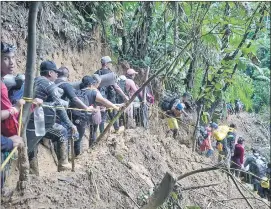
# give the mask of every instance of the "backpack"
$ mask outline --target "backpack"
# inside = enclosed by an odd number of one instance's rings
[[[74,119],[84,120],[89,121],[91,117],[91,113],[85,111],[75,110],[70,110],[70,116]],[[81,90],[76,90],[75,93],[80,100],[87,106],[90,106],[88,97],[87,96],[87,89],[79,89]],[[70,102],[70,107],[75,108],[76,108],[76,104],[74,102]]]
[[[255,162],[257,169],[259,173],[258,172],[259,177],[265,176],[264,175],[267,168],[267,164],[265,160],[260,157],[256,157],[258,158],[255,158]]]
[[[126,80],[122,79],[121,78],[118,82],[118,85],[122,90],[125,94],[126,95],[128,95],[128,93],[126,89]],[[120,104],[124,102],[124,100],[121,95],[117,94],[116,99],[118,104],[119,103]]]
[[[115,98],[116,96],[116,92],[113,86],[106,86],[98,88],[100,92],[104,99],[105,98],[111,100]],[[99,76],[107,74],[109,72],[103,72],[103,69],[100,69],[94,73],[99,75]]]
[[[164,95],[163,95],[159,105],[163,111],[165,111],[170,110],[175,102],[178,98],[178,95],[170,92],[165,92]]]
[[[116,97],[116,95],[117,95],[115,90],[113,86],[112,85],[107,87],[106,88],[106,93],[105,91],[106,95],[106,98],[111,101],[112,99],[113,101]]]

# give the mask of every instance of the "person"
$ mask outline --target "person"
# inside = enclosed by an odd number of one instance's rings
[[[84,91],[87,99],[88,99],[88,106],[93,106],[97,104],[98,103],[108,108],[111,108],[117,111],[119,111],[121,105],[116,105],[111,102],[103,97],[99,91],[98,88],[101,82],[101,80],[99,76],[94,74],[93,76],[85,76],[82,78],[82,82],[80,86],[80,91]],[[82,138],[84,135],[87,123],[90,122],[88,119],[80,117],[76,118],[74,116],[73,120],[78,129],[79,133],[79,140],[75,142],[75,154],[76,156],[80,155],[81,150],[80,149],[81,145],[80,145]],[[95,138],[90,144],[94,143]]]
[[[212,146],[212,142],[211,138],[212,134],[212,128],[213,124],[210,124],[210,125],[206,127],[202,127],[203,129],[204,130],[200,131],[203,138],[204,139],[200,145],[200,151],[201,153],[206,155],[206,157],[210,157],[213,153],[214,151]]]
[[[233,170],[232,174],[233,173],[236,177],[238,177],[240,176],[240,172],[239,170],[244,168],[244,152],[245,154],[244,145],[244,141],[243,137],[239,137],[235,146],[234,153],[232,157],[231,158],[231,164],[230,168],[235,169],[239,169],[237,170]]]
[[[1,136],[1,165],[5,159],[7,155],[5,154],[9,154],[13,149],[13,148],[18,147],[23,147],[24,145],[22,137],[20,137],[16,135],[10,137],[6,137],[2,135]],[[7,173],[8,173],[8,168],[6,165],[3,171],[1,171],[1,189],[3,188]]]
[[[48,138],[57,143],[58,171],[71,170],[71,165],[68,161],[68,132],[66,128],[59,124],[64,122],[68,129],[72,129],[75,134],[78,131],[75,125],[71,122],[63,105],[63,100],[61,100],[60,88],[57,87],[54,83],[58,76],[58,70],[54,62],[50,61],[43,61],[40,65],[40,76],[34,79],[34,96],[43,100],[47,105],[52,106],[57,106],[61,108],[47,107],[43,107],[44,111],[45,119],[45,125],[46,133],[44,137]],[[27,138],[28,150],[30,166],[30,172],[34,174],[39,175],[38,171],[37,152],[37,146],[40,141],[43,137],[36,136],[35,133],[34,117],[32,113],[26,131]]]
[[[178,103],[177,104],[173,104],[172,108],[170,110],[166,111],[167,117],[168,117],[167,122],[168,120],[168,126],[171,132],[172,130],[173,134],[173,138],[176,139],[176,138],[178,131],[179,128],[178,123],[176,118],[178,118],[180,117],[182,113],[187,116],[187,114],[184,110],[184,104]]]
[[[236,142],[236,130],[237,126],[235,124],[231,123],[229,127],[229,131],[228,132],[225,141],[226,139],[225,146],[227,146],[229,148],[231,155],[231,157],[234,153],[234,150]]]
[[[15,70],[16,66],[15,53],[16,47],[10,44],[1,42],[1,107],[2,117],[4,114],[5,118],[1,117],[1,134],[4,136],[8,137],[16,135],[18,135],[18,130],[19,126],[18,119],[21,107],[26,102],[22,99],[18,100],[14,106],[12,104],[10,100],[8,95],[8,91],[7,87],[3,81],[3,78],[7,75],[13,74]],[[35,98],[32,102],[38,105],[42,104],[43,101],[39,99]]]
[[[189,102],[189,96],[190,96],[188,92],[186,92],[182,95],[181,102],[185,104],[187,110],[190,111],[192,110],[191,104]]]
[[[239,116],[239,115],[241,108],[241,103],[239,99],[236,99],[235,102],[235,115]]]
[[[115,104],[116,102],[116,94],[118,94],[122,96],[125,101],[128,101],[128,98],[122,90],[118,85],[116,82],[114,85],[112,85],[105,87],[99,88],[99,90],[103,96],[103,97],[107,99],[111,102]],[[112,67],[112,61],[110,57],[109,56],[105,56],[101,58],[101,65],[102,65],[101,69],[98,70],[94,73],[100,75],[104,75],[110,73],[112,73],[111,69]],[[105,108],[101,108],[101,111],[102,121],[99,126],[100,126],[100,132],[101,134],[104,130],[104,126],[106,119],[106,113]],[[110,120],[112,120],[115,116],[117,113],[117,111],[115,110],[107,110]],[[113,124],[116,134],[119,130],[119,127],[118,120]]]
[[[250,157],[249,155],[245,161],[244,165],[245,169],[248,165],[249,167],[248,171],[252,173],[254,175],[251,175],[251,182],[253,185],[254,191],[255,191],[259,192],[261,179],[263,179],[265,176],[266,167],[267,167],[265,162],[263,158],[260,156],[259,152],[255,149],[252,150],[253,153]]]
[[[60,98],[70,103],[73,103],[75,108],[83,109],[89,111],[94,111],[94,107],[85,105],[83,101],[79,99],[79,97],[75,94],[75,90],[73,86],[68,82],[69,76],[69,70],[68,68],[63,66],[58,69],[58,77],[55,81],[56,86],[57,86],[63,90],[63,94]],[[79,140],[79,134],[75,133],[73,133],[73,129],[69,129],[71,128],[67,127],[67,123],[65,123],[61,121],[61,123],[60,123],[63,127],[67,129],[68,133],[68,136],[69,142],[71,138],[74,137],[75,141],[78,140]]]
[[[133,122],[133,115],[135,116],[135,120],[137,125],[141,124],[141,120],[139,119],[143,118],[140,116],[143,115],[141,111],[141,107],[140,102],[144,101],[143,100],[143,94],[144,93],[140,92],[130,107],[128,114],[127,124],[128,122],[130,127],[132,125],[131,122],[132,120]],[[135,76],[139,73],[134,70],[134,69],[129,68],[126,72],[125,78],[126,76],[125,88],[129,97],[130,99],[138,89],[134,81]]]

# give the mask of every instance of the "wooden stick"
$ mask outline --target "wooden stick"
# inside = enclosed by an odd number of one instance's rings
[[[71,154],[72,168],[73,173],[75,170],[74,169],[75,165],[74,158],[75,158],[74,153],[74,138],[72,135],[71,142]]]
[[[206,187],[215,186],[221,184],[219,181],[218,183],[216,183],[205,185],[194,186],[190,187],[186,187],[182,188],[182,191],[189,190],[199,189],[202,188]],[[180,185],[180,183],[177,184]]]

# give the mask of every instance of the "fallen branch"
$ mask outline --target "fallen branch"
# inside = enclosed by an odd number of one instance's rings
[[[236,187],[240,193],[246,201],[250,207],[251,209],[255,209],[254,208],[246,197],[241,190],[236,181],[232,174],[230,172],[226,172],[227,174],[227,176],[228,174],[234,183]]]
[[[206,185],[194,186],[190,187],[186,187],[182,188],[182,191],[191,190],[203,188],[207,187],[216,186],[222,183],[219,182],[217,183],[215,183]],[[181,184],[179,183],[177,184],[181,186]]]
[[[210,167],[200,169],[189,172],[182,175],[177,178],[177,181],[181,181],[180,180],[194,174],[203,172],[217,170],[221,168],[221,165],[220,164]]]

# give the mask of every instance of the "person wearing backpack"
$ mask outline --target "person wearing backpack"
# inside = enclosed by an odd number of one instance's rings
[[[183,112],[187,117],[187,113],[184,110],[184,104],[178,103],[175,105],[174,103],[171,109],[166,111],[168,126],[171,132],[172,130],[173,134],[173,138],[175,139],[178,133],[179,126],[176,118],[179,118]]]
[[[116,95],[118,94],[122,96],[125,101],[128,101],[128,98],[122,90],[118,85],[116,82],[114,85],[107,86],[105,87],[99,88],[100,93],[101,91],[102,96],[108,100],[112,103],[116,104]],[[112,73],[111,68],[112,70],[112,60],[109,56],[105,56],[101,58],[101,65],[102,65],[101,69],[98,70],[94,73],[100,75],[104,75],[110,73]],[[99,124],[101,134],[104,130],[104,124],[106,120],[106,112],[104,111],[101,112],[102,117],[102,121],[100,125]],[[116,110],[107,110],[110,120],[111,120],[116,116],[117,112]],[[116,133],[119,131],[119,126],[118,121],[117,119],[113,125]]]
[[[98,75],[93,74],[95,75],[91,76],[85,76],[82,78],[82,82],[80,85],[80,90],[76,91],[76,95],[88,106],[93,106],[97,105],[97,103],[104,106],[108,108],[111,108],[117,111],[119,111],[121,105],[116,105],[112,103],[108,100],[104,98],[103,97],[99,91],[98,88],[100,84],[101,80]],[[81,112],[77,110],[72,110],[72,113],[73,121],[77,127],[79,132],[79,140],[75,142],[75,154],[76,156],[80,155],[81,151],[81,142],[82,138],[84,135],[86,127],[87,124],[91,123],[91,115],[86,114],[86,112]]]
[[[265,177],[265,173],[267,168],[267,165],[265,161],[256,149],[253,149],[253,154],[247,158],[244,164],[244,167],[250,166],[248,171],[255,175],[251,175],[251,182],[253,185],[254,191],[255,191],[259,192],[261,180],[262,179]]]
[[[70,103],[70,102],[73,103],[75,108],[83,109],[91,112],[95,110],[92,106],[88,106],[82,101],[79,98],[75,93],[75,90],[73,86],[68,82],[69,76],[69,72],[68,68],[63,66],[58,69],[58,77],[55,81],[56,86],[62,89],[63,90],[63,94],[61,98],[62,99]],[[66,128],[68,132],[68,136],[69,140],[73,137],[75,137],[75,141],[79,139],[79,135],[78,132],[74,133],[73,134],[73,130],[68,128],[65,123],[61,122],[60,124]]]
[[[45,118],[45,127],[46,133],[44,137],[50,139],[57,144],[58,167],[58,171],[71,170],[71,165],[68,161],[68,129],[72,129],[76,134],[77,130],[75,125],[71,122],[63,105],[63,101],[60,97],[59,90],[62,90],[57,87],[54,83],[58,76],[58,70],[55,63],[51,61],[43,61],[40,65],[40,76],[34,79],[34,93],[35,97],[41,99],[48,105],[53,107],[43,107]],[[35,135],[34,114],[31,114],[26,133],[27,137],[27,141],[29,158],[31,173],[38,175],[38,170],[37,151],[38,144],[43,137]],[[61,125],[61,122],[65,124],[67,128]],[[54,108],[56,106],[61,108]]]

